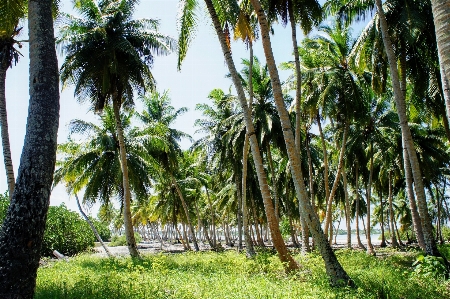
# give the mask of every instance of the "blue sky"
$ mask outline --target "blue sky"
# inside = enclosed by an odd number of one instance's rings
[[[206,11],[202,6],[199,14],[198,28],[196,37],[191,46],[182,67],[181,72],[177,71],[177,57],[175,53],[165,57],[155,57],[152,72],[157,82],[157,89],[161,92],[168,89],[174,108],[186,107],[190,110],[177,120],[175,127],[198,139],[195,134],[194,121],[202,116],[195,109],[195,104],[208,102],[207,96],[212,89],[219,88],[227,91],[231,85],[231,81],[224,76],[228,73],[217,38]],[[6,96],[10,138],[13,162],[16,177],[23,144],[28,106],[28,46],[25,41],[21,50],[23,55],[18,64],[7,71]],[[135,18],[148,18],[160,20],[160,32],[176,38],[177,32],[176,19],[178,11],[178,0],[148,0],[141,2],[136,11]],[[58,134],[58,142],[66,142],[68,133],[67,124],[73,119],[81,119],[95,122],[97,118],[92,112],[88,111],[89,107],[80,105],[74,98],[72,88],[65,88],[61,93],[60,128]],[[287,61],[293,60],[290,28],[285,28],[275,24],[272,39],[272,46],[277,64]],[[51,205],[58,205],[63,201],[71,210],[77,210],[75,199],[68,196],[61,184],[53,190],[51,197]],[[240,41],[232,42],[233,57],[238,70],[242,69],[241,58],[248,58],[248,51]],[[264,63],[264,56],[261,44],[257,43],[253,53]],[[5,170],[0,170],[0,192],[7,189],[5,174]],[[68,0],[62,0],[62,11],[72,13],[72,3]],[[19,39],[26,40],[27,36],[26,23]],[[290,72],[280,71],[281,80],[286,79]],[[63,59],[58,48],[58,58],[61,65]],[[191,144],[186,140],[182,145],[186,148]],[[136,101],[138,111],[141,103]],[[94,207],[91,212],[95,213],[98,208]],[[299,32],[298,40],[303,37]]]

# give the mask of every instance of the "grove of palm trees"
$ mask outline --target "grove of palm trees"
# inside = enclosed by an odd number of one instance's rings
[[[0,122],[7,191],[0,198],[0,298],[427,298],[450,298],[450,203],[447,185],[450,181],[450,77],[450,0],[323,0],[176,0],[178,9],[176,17],[177,37],[159,30],[166,21],[163,2],[152,14],[145,12],[146,1],[119,0],[25,1],[0,0]],[[19,164],[12,161],[19,157],[11,130],[11,114],[7,112],[17,99],[10,97],[7,74],[25,59],[29,56],[29,88],[26,127]],[[154,71],[159,60],[176,56],[176,63],[164,65],[182,74],[187,61],[217,55],[223,67],[213,70],[226,80],[228,89],[213,79],[197,82],[191,68],[191,83],[168,80],[165,90],[158,85],[160,73]],[[63,206],[49,212],[52,191],[64,188],[67,198],[76,198],[78,216]],[[68,93],[79,105],[64,124],[64,99]],[[206,36],[217,46],[192,54],[197,38]],[[90,225],[67,233],[68,222],[78,217]],[[173,97],[169,89],[188,86],[180,100]],[[196,84],[209,89],[206,96],[195,91]],[[279,48],[289,49],[290,57],[279,55]],[[207,27],[207,35],[198,31]],[[77,109],[89,109],[82,115]],[[190,91],[198,101],[188,97]]]

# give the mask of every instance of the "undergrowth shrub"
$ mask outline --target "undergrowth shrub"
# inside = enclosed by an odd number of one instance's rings
[[[86,221],[82,219],[78,213],[68,210],[64,203],[59,206],[50,206],[48,213],[41,254],[45,256],[51,256],[53,251],[56,250],[65,255],[73,255],[86,250],[94,245],[95,238],[93,233]]]
[[[121,236],[115,235],[114,234],[111,238],[111,241],[108,246],[112,247],[119,246],[125,246],[127,245],[126,236],[124,235],[119,235]],[[142,242],[142,238],[140,234],[136,232],[134,232],[134,236],[136,241],[136,243],[138,243]]]
[[[100,236],[103,242],[104,241],[109,241],[111,238],[111,232],[108,226],[108,225],[103,222],[102,222],[97,219],[90,217],[89,218],[91,222],[92,222]]]

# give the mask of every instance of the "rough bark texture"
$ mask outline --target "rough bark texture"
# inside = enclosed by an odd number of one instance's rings
[[[190,218],[188,207],[180,188],[172,173],[171,174],[172,184],[173,184],[182,203],[183,208],[185,213],[189,228],[191,237],[193,242],[195,251],[199,251],[199,248],[196,236],[195,235],[195,231]]]
[[[121,169],[122,171],[124,196],[123,201],[123,211],[125,234],[128,248],[129,252],[132,257],[139,257],[139,253],[137,249],[133,228],[131,216],[131,192],[129,182],[128,169],[126,155],[126,151],[124,139],[124,135],[121,121],[120,116],[120,108],[119,104],[121,100],[117,97],[113,99],[113,108],[115,119],[118,142],[119,142],[120,162]]]
[[[269,187],[268,187],[266,174],[264,169],[259,147],[255,133],[254,128],[242,85],[232,58],[231,52],[228,46],[217,15],[211,0],[205,0],[206,5],[209,12],[217,35],[229,70],[235,87],[237,91],[239,101],[243,110],[244,120],[250,141],[252,155],[254,162],[265,208],[268,224],[271,231],[272,240],[281,261],[287,264],[287,271],[298,269],[298,265],[294,260],[289,253],[282,237],[272,204]]]
[[[274,57],[271,46],[269,25],[260,1],[256,0],[250,0],[255,9],[260,25],[262,41],[271,80],[274,95],[275,103],[280,119],[289,160],[293,179],[302,214],[316,242],[316,244],[324,260],[326,271],[332,285],[339,286],[345,285],[353,283],[337,259],[322,230],[319,220],[314,211],[307,195],[300,163],[300,155],[295,146],[295,142],[287,109],[286,109],[282,93],[280,81]]]
[[[78,208],[82,216],[89,225],[95,236],[100,243],[101,245],[104,249],[108,256],[108,257],[112,257],[112,255],[108,248],[101,238],[97,230],[92,222],[82,209],[82,208],[78,197],[76,193],[75,196]]]
[[[8,66],[0,62],[0,119],[1,133],[3,153],[9,195],[11,201],[14,190],[15,182],[14,171],[12,162],[10,146],[9,137],[7,116],[5,87],[6,81],[6,73]]]
[[[450,91],[449,87],[450,75],[450,10],[450,0],[431,0],[432,9],[435,28],[439,59],[440,64],[441,78],[443,88],[444,92],[444,96],[446,105],[447,117],[450,118]]]
[[[419,212],[422,222],[422,227],[426,249],[426,253],[430,255],[440,256],[432,231],[432,223],[428,211],[425,194],[423,180],[419,164],[417,155],[408,123],[405,99],[401,91],[399,77],[396,60],[391,40],[388,31],[388,26],[382,6],[381,0],[376,0],[377,9],[379,16],[383,40],[390,68],[391,77],[395,100],[405,147],[407,148],[411,166]]]
[[[56,156],[57,136],[59,117],[59,78],[52,18],[50,0],[29,0],[28,5],[28,20],[30,51],[30,68],[29,85],[30,97],[26,133],[19,169],[16,187],[4,222],[0,232],[0,298],[5,299],[33,298],[43,236],[48,208]]]

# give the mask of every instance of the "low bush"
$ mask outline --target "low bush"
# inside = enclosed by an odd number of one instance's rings
[[[107,224],[96,219],[91,217],[89,217],[91,222],[92,222],[100,236],[103,242],[104,241],[109,241],[111,238],[111,232]]]
[[[125,246],[127,245],[126,236],[124,235],[119,235],[121,236],[115,235],[113,237],[112,235],[111,241],[108,246],[112,247],[119,246]],[[136,232],[135,231],[134,235],[136,242],[137,243],[138,243],[142,242],[142,238],[140,234]]]

